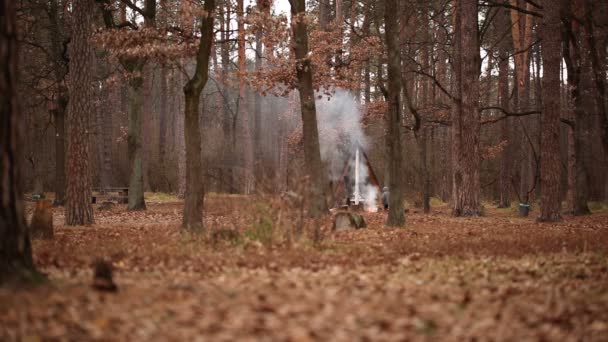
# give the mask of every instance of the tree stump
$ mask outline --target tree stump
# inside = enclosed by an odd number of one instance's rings
[[[53,221],[52,200],[38,200],[36,204],[35,210],[31,221],[30,228],[31,237],[34,238],[48,239],[52,239],[54,234],[53,231]]]
[[[345,230],[358,229],[366,227],[366,223],[362,216],[356,213],[347,211],[339,211],[334,215],[333,219],[333,223],[332,230],[336,231]]]

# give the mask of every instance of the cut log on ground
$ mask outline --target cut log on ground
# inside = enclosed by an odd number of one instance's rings
[[[335,231],[355,229],[358,229],[366,227],[366,223],[362,216],[356,213],[348,211],[340,211],[335,213],[333,219],[333,224],[332,229]]]

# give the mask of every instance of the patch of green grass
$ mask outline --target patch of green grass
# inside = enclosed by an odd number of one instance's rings
[[[589,209],[593,212],[591,213],[608,213],[608,202],[588,202]]]
[[[443,202],[440,198],[436,197],[431,197],[430,199],[430,203],[431,207],[443,206],[446,205],[446,202]]]
[[[160,192],[146,192],[145,194],[145,198],[147,201],[154,202],[172,202],[179,201],[179,200],[175,194],[172,194]]]
[[[274,239],[274,225],[272,220],[269,216],[265,216],[260,218],[252,228],[245,231],[244,235],[246,239],[253,241],[257,241],[265,245],[271,245]]]

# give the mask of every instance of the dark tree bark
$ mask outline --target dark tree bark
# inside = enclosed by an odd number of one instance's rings
[[[543,78],[542,82],[543,108],[541,119],[541,173],[540,177],[541,195],[541,212],[538,220],[551,222],[561,220],[561,206],[559,186],[561,165],[559,160],[560,154],[559,147],[560,103],[560,72],[561,50],[561,39],[560,6],[552,1],[543,0],[544,12],[540,27],[542,43]]]
[[[55,127],[55,161],[56,165],[55,170],[55,196],[54,205],[63,205],[65,201],[66,182],[65,167],[66,142],[65,135],[65,119],[68,103],[67,97],[59,94],[59,98],[56,102],[56,108],[54,108],[52,113]]]
[[[501,156],[499,194],[499,208],[506,208],[510,207],[511,195],[511,157],[510,153],[511,147],[511,138],[510,134],[511,122],[510,117],[501,121],[501,139],[505,144]],[[504,110],[509,111],[509,104],[510,100],[509,95],[509,39],[503,38],[498,46],[499,54],[498,66],[499,72],[498,89],[500,105]],[[507,10],[501,9],[498,15],[498,21],[497,25],[500,33],[504,30],[509,30],[510,24]]]
[[[10,280],[18,280],[30,278],[36,273],[32,258],[30,239],[24,215],[22,199],[22,176],[21,169],[22,157],[20,151],[22,132],[23,119],[19,112],[17,96],[17,67],[18,59],[17,52],[18,46],[17,41],[15,3],[11,0],[0,0],[0,129],[0,192],[0,284]]]
[[[123,62],[124,67],[133,75],[129,81],[128,96],[129,100],[128,119],[128,135],[127,139],[128,151],[128,156],[130,163],[130,170],[128,200],[128,210],[142,210],[146,209],[144,197],[143,162],[142,139],[142,112],[143,90],[143,79],[142,74],[145,61],[138,59]]]
[[[477,0],[463,0],[456,3],[456,10],[455,47],[454,55],[455,95],[457,99],[454,104],[452,112],[452,152],[453,174],[453,216],[480,216],[482,212],[480,201],[480,161],[479,150],[480,114],[478,105],[479,93],[479,51],[477,15]]]
[[[195,72],[184,87],[185,103],[185,128],[186,150],[186,182],[185,205],[182,224],[184,229],[194,232],[201,232],[203,228],[203,211],[204,189],[201,150],[201,136],[199,122],[199,113],[200,95],[208,80],[209,64],[211,48],[213,41],[213,29],[215,4],[215,0],[206,0],[203,7],[208,16],[201,18],[201,34],[196,59],[196,67]]]
[[[90,9],[93,5],[93,1],[87,0],[73,2],[72,18],[73,20],[71,41],[69,49],[70,61],[69,83],[70,97],[67,121],[67,183],[65,217],[66,225],[89,225],[94,223],[94,216],[91,204],[91,178],[89,162],[89,116],[93,108],[93,102],[91,65],[93,50],[90,43],[92,16]]]
[[[312,64],[309,56],[308,35],[308,29],[304,17],[306,9],[305,6],[306,0],[290,0],[292,17],[293,45],[296,61],[296,70],[298,82],[298,89],[300,97],[300,103],[303,126],[303,134],[306,175],[309,179],[308,210],[309,217],[319,217],[328,213],[324,190],[327,183],[325,171],[321,160],[314,91],[312,79]]]
[[[587,44],[591,61],[592,69],[594,77],[593,78],[596,84],[597,97],[596,98],[600,116],[600,122],[603,126],[603,133],[602,131],[604,150],[605,154],[608,155],[608,101],[606,101],[606,78],[605,63],[601,63],[600,55],[601,45],[598,50],[596,39],[594,32],[593,14],[595,2],[591,0],[584,0],[584,10],[585,16],[584,20]]]
[[[401,70],[400,52],[399,43],[398,8],[396,0],[387,0],[385,4],[385,11],[384,15],[385,23],[385,35],[388,57],[388,103],[389,105],[387,117],[388,129],[388,136],[386,140],[388,154],[389,184],[390,195],[389,200],[389,211],[386,225],[398,227],[404,226],[405,222],[405,216],[403,208],[403,189],[402,162],[402,146],[400,130],[401,122],[401,105],[400,96],[403,88]]]
[[[52,0],[48,2],[49,24],[49,39],[51,43],[51,50],[53,61],[53,67],[55,82],[59,85],[57,91],[54,103],[54,107],[51,113],[53,117],[55,130],[55,196],[54,205],[63,205],[65,202],[66,180],[65,175],[65,155],[66,151],[65,126],[65,120],[69,97],[68,89],[65,85],[68,72],[68,60],[64,54],[64,44],[65,37],[63,21],[60,16],[60,10],[57,0]]]
[[[588,127],[589,115],[585,112],[582,93],[583,83],[582,73],[583,69],[591,69],[587,51],[580,51],[585,44],[583,39],[579,39],[582,30],[574,20],[571,5],[568,1],[563,1],[565,17],[564,32],[565,41],[563,45],[565,63],[568,75],[568,87],[570,99],[573,105],[574,115],[574,127],[569,127],[568,140],[568,195],[569,209],[575,215],[583,215],[591,213],[587,205],[588,195],[588,168],[586,155],[589,148]]]

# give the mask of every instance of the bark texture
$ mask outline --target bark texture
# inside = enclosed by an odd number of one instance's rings
[[[501,121],[501,139],[504,144],[503,150],[501,155],[499,191],[499,208],[506,208],[510,207],[511,195],[510,197],[511,181],[511,153],[510,155],[511,146],[510,142],[511,138],[510,133],[512,121],[508,118]],[[509,104],[510,100],[509,93],[509,43],[507,39],[503,38],[498,47],[499,52],[498,63],[499,74],[498,87],[499,99],[500,107],[508,112],[510,108]],[[507,10],[501,9],[497,16],[498,21],[497,26],[500,30],[508,30],[510,24]]]
[[[199,113],[200,95],[208,80],[209,64],[212,42],[215,4],[215,0],[206,0],[203,7],[207,15],[201,19],[201,34],[196,59],[196,67],[195,72],[184,87],[185,103],[185,129],[186,151],[186,181],[185,204],[182,225],[184,229],[194,232],[201,232],[203,228],[203,211],[204,189],[201,149],[201,136],[199,122]]]
[[[71,41],[69,49],[70,63],[68,79],[69,83],[70,99],[68,107],[67,128],[67,183],[65,217],[66,225],[89,225],[94,223],[94,216],[91,204],[91,180],[89,160],[89,116],[93,108],[93,98],[91,64],[93,53],[92,45],[90,44],[92,16],[91,8],[94,4],[91,0],[74,1],[72,16],[73,20]]]
[[[328,209],[324,193],[325,185],[327,184],[325,171],[321,160],[318,129],[317,123],[315,99],[312,76],[313,72],[311,62],[308,55],[309,51],[308,40],[308,30],[304,15],[305,15],[305,0],[290,0],[292,17],[293,45],[296,61],[296,70],[298,82],[298,89],[300,97],[300,103],[303,126],[303,131],[304,151],[306,167],[305,171],[308,178],[309,185],[308,204],[308,215],[312,217],[319,217],[328,213]]]
[[[26,278],[36,273],[32,259],[31,246],[22,203],[22,175],[21,170],[22,156],[20,152],[23,119],[19,112],[16,90],[17,86],[17,40],[15,6],[13,0],[0,0],[0,11],[1,15],[0,26],[0,156],[1,160],[0,165],[0,284],[10,279]]]
[[[390,195],[389,200],[389,211],[386,226],[400,227],[405,225],[405,216],[403,208],[402,144],[400,132],[401,120],[401,104],[400,97],[403,87],[401,75],[401,68],[399,42],[398,9],[396,0],[387,0],[385,4],[385,11],[384,15],[386,32],[385,37],[388,55],[388,101],[389,105],[387,121],[388,125],[388,136],[386,140],[388,156],[389,182]]]
[[[456,4],[456,23],[454,60],[455,92],[456,99],[452,112],[452,152],[453,174],[453,216],[480,216],[482,212],[480,201],[480,157],[479,152],[480,114],[478,105],[479,93],[479,51],[477,15],[477,0],[462,0]]]
[[[560,77],[561,43],[560,6],[552,1],[544,0],[544,16],[540,25],[540,32],[542,39],[542,51],[543,73],[542,85],[543,105],[541,119],[541,174],[540,178],[541,192],[541,212],[538,221],[561,221],[560,180],[560,170],[561,170],[559,145],[560,105]]]
[[[122,63],[132,75],[129,81],[129,99],[128,122],[128,136],[127,140],[128,146],[128,155],[130,163],[129,191],[128,198],[128,210],[142,210],[146,209],[144,197],[143,162],[142,137],[142,109],[143,79],[142,74],[144,62],[140,60],[132,60]]]

